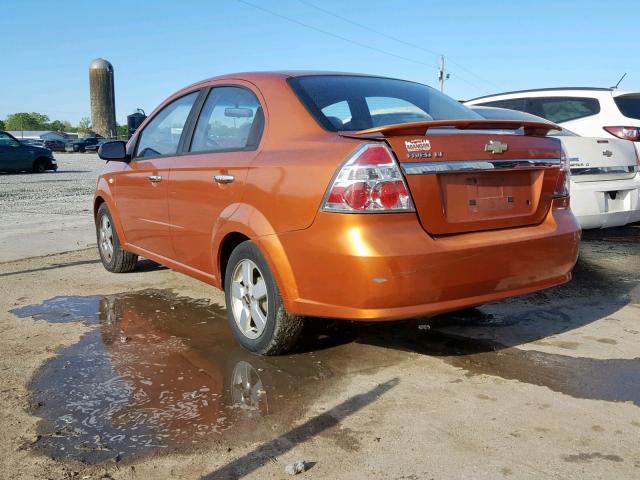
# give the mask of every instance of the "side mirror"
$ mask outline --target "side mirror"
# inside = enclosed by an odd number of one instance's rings
[[[108,161],[112,161],[129,162],[130,159],[126,152],[126,143],[122,141],[109,141],[102,144],[98,149],[98,156],[102,159]]]

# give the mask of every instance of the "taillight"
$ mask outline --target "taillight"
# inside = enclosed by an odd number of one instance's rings
[[[385,144],[364,144],[342,165],[327,194],[322,208],[327,211],[342,212],[358,212],[367,213],[413,211],[414,207],[402,174],[393,154]]]
[[[606,131],[616,137],[619,138],[632,141],[640,141],[640,128],[636,127],[622,126],[611,126],[609,127],[603,127],[605,131]]]
[[[554,192],[554,197],[565,197],[569,196],[570,192],[570,163],[563,146],[561,148],[561,157],[560,170],[557,178],[555,187]]]

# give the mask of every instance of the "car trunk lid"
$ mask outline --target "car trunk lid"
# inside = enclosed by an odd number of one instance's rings
[[[383,138],[393,150],[405,175],[419,217],[424,229],[431,234],[440,235],[524,226],[542,222],[550,208],[561,167],[561,149],[559,140],[543,136],[551,129],[560,127],[536,122],[465,120],[421,122],[378,127],[344,135],[359,138]],[[517,135],[510,131],[523,129],[527,135]]]
[[[633,142],[625,140],[571,136],[561,137],[568,158],[570,162],[572,180],[578,182],[619,180],[632,178],[636,175],[637,163],[636,151]]]

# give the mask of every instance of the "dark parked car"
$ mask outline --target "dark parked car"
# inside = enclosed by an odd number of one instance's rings
[[[23,145],[40,147],[44,147],[44,141],[39,139],[19,139],[18,141]]]
[[[86,145],[85,148],[85,152],[89,152],[96,153],[101,145],[104,143],[105,143],[106,140],[102,139],[100,139],[98,143],[94,144]]]
[[[65,149],[66,152],[85,152],[87,146],[96,145],[103,139],[100,137],[89,137],[81,139],[75,140],[66,144]]]
[[[32,171],[38,173],[42,173],[48,170],[57,171],[57,163],[53,156],[52,151],[41,147],[26,145],[20,142],[14,137],[6,132],[0,131],[0,171]]]
[[[54,140],[45,140],[43,146],[43,147],[48,149],[52,151],[63,152],[65,151],[65,146],[67,142],[66,142],[62,140],[52,139]]]

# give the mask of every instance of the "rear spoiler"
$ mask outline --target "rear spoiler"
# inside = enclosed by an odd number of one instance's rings
[[[461,130],[489,130],[493,129],[516,130],[523,127],[525,135],[544,136],[551,130],[562,130],[562,127],[552,123],[542,122],[510,120],[439,120],[435,121],[423,121],[380,126],[354,132],[340,132],[341,135],[347,137],[358,137],[401,136],[424,135],[430,128],[441,127],[449,127]]]

